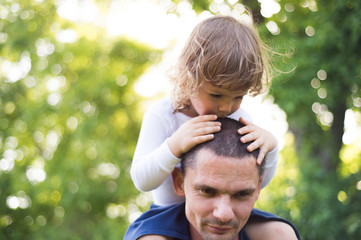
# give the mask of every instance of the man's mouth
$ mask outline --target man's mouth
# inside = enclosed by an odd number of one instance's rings
[[[224,234],[231,230],[233,228],[230,226],[226,226],[212,225],[208,225],[209,230],[213,233],[216,234]]]

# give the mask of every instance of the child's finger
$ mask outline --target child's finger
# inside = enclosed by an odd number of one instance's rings
[[[204,142],[208,141],[214,138],[214,135],[213,134],[209,134],[207,135],[203,135],[195,137],[193,142],[193,146],[197,145]]]
[[[240,122],[247,126],[248,125],[252,124],[252,123],[248,121],[241,117],[239,118],[239,122]]]
[[[217,132],[221,130],[221,127],[219,126],[205,126],[207,127],[203,127],[196,130],[196,134],[197,136],[210,134],[213,133]]]
[[[201,122],[214,121],[217,119],[217,115],[202,115],[200,116],[195,117],[190,121],[193,121],[195,123]]]
[[[239,129],[238,128],[238,132],[241,136],[242,135],[256,131],[256,128],[252,125],[247,125],[249,126],[245,126]]]
[[[264,159],[264,158],[266,154],[264,151],[260,150],[260,152],[259,153],[256,161],[258,165],[260,165]]]
[[[257,133],[253,132],[251,132],[247,134],[242,136],[241,138],[241,142],[244,143],[250,142],[253,141],[258,141],[256,140],[260,141]],[[253,144],[256,142],[252,143]]]
[[[251,152],[259,148],[260,146],[260,144],[256,141],[252,142],[249,146],[248,144],[247,149],[250,153]]]

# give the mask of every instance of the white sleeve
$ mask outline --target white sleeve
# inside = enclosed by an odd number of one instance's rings
[[[264,160],[262,161],[265,161],[264,172],[262,182],[262,188],[269,184],[273,177],[276,171],[278,160],[278,144],[277,147],[271,151],[267,153]]]
[[[167,141],[169,135],[167,132],[167,126],[161,118],[150,112],[146,112],[144,116],[139,136],[130,171],[131,177],[137,189],[141,191],[150,191],[160,186],[168,177],[180,161],[180,159],[174,156],[170,150]]]

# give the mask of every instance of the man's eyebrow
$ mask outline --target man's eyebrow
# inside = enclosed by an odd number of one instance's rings
[[[257,190],[254,188],[245,188],[247,189],[237,190],[230,193],[232,195],[240,195],[244,196],[251,195]],[[219,190],[215,188],[205,184],[197,184],[193,187],[198,190],[201,189],[207,189],[212,190],[217,192],[221,192]]]
[[[249,188],[247,189],[243,189],[235,192],[233,195],[237,195],[246,196],[251,195],[257,190],[254,188]]]
[[[217,189],[208,185],[204,184],[195,184],[194,188],[197,189],[211,189],[216,191]]]

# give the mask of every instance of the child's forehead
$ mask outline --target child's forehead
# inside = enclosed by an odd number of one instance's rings
[[[208,83],[204,83],[204,85],[200,88],[203,89],[205,91],[212,91],[220,93],[229,93],[237,95],[245,95],[248,93],[248,89],[240,89],[231,85],[215,85]]]

